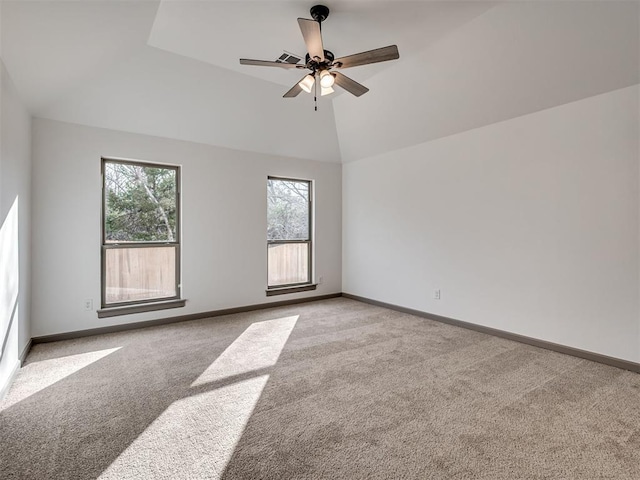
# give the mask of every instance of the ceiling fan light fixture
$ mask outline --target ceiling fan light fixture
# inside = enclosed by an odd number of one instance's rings
[[[304,77],[298,84],[305,92],[310,93],[314,84],[315,80],[313,76],[314,75],[309,74]]]
[[[324,70],[320,72],[320,81],[321,87],[326,88],[331,88],[335,82],[335,78],[328,70]]]
[[[331,87],[327,87],[321,86],[321,96],[330,95],[328,94],[334,93],[334,89]]]

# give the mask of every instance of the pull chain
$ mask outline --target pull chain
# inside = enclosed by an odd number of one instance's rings
[[[318,83],[320,80],[320,75],[318,75],[316,81],[312,83],[314,87],[313,92],[313,102],[315,105],[315,110],[317,113],[318,109]],[[320,31],[320,38],[322,38],[322,22],[318,22],[318,28]]]
[[[314,111],[318,112],[317,101],[317,86],[319,79],[319,75],[316,76],[316,75],[314,71],[314,76],[316,77],[316,81],[314,83]],[[319,31],[320,29],[320,36],[322,32],[322,22],[318,20]]]

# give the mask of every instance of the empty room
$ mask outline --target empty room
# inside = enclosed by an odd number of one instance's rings
[[[107,479],[640,479],[640,1],[576,0],[432,1],[0,0],[0,478],[10,480]]]

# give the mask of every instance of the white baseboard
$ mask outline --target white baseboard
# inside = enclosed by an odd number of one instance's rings
[[[0,401],[4,400],[10,389],[16,376],[21,364],[20,360],[16,360],[16,361],[6,381],[3,385],[0,385]]]

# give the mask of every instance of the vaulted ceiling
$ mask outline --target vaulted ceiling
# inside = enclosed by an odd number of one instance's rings
[[[299,1],[90,1],[2,1],[2,59],[26,105],[35,116],[76,123],[279,155],[338,162],[368,157],[639,83],[640,8],[638,2],[528,1],[498,2],[472,1],[324,1],[332,11],[322,27],[325,47],[340,56],[397,43],[400,60],[350,69],[346,73],[371,89],[359,99],[343,92],[319,99],[319,111],[314,112],[312,95],[302,94],[292,100],[281,97],[300,78],[300,71],[239,66],[239,57],[274,60],[285,51],[304,56],[306,52],[295,18],[309,18],[309,8],[317,2]]]

